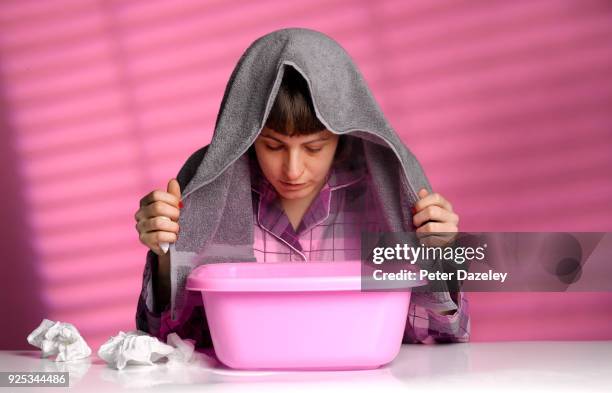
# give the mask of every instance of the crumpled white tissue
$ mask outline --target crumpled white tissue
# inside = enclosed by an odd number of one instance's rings
[[[190,362],[193,356],[195,348],[195,340],[191,339],[187,339],[183,340],[176,333],[172,333],[167,336],[167,344],[172,345],[176,349],[168,355],[168,366],[176,366],[185,364]]]
[[[168,355],[174,350],[174,347],[165,344],[143,331],[136,330],[127,332],[120,331],[118,335],[112,337],[98,349],[98,356],[111,365],[118,369],[122,369],[129,364],[152,365],[156,361]]]
[[[98,356],[112,366],[120,370],[130,364],[145,365],[153,365],[153,363],[165,357],[168,358],[168,366],[178,365],[187,363],[191,360],[195,348],[194,341],[190,339],[182,340],[175,332],[168,335],[167,340],[168,344],[165,344],[158,339],[140,330],[136,330],[125,333],[121,330],[117,336],[111,337],[107,342],[102,345],[98,351]]]
[[[44,318],[40,325],[28,335],[27,340],[30,344],[42,349],[42,357],[46,357],[57,354],[55,360],[56,362],[82,359],[88,357],[92,351],[85,341],[81,336],[75,326],[69,323],[61,322],[55,322]]]

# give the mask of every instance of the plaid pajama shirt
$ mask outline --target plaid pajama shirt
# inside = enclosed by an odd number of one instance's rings
[[[251,158],[251,180],[253,196],[254,230],[254,253],[258,263],[289,261],[303,262],[314,261],[359,260],[361,256],[360,239],[362,230],[373,231],[382,230],[383,226],[370,185],[369,177],[363,162],[356,166],[349,167],[339,164],[332,167],[321,190],[308,209],[297,229],[293,228],[280,203],[275,190],[262,173],[255,159]],[[174,331],[183,338],[193,338],[198,346],[212,346],[209,336],[202,335],[203,331],[208,329],[200,294],[190,291],[185,309],[176,322],[170,319],[169,304],[160,312],[155,312],[151,282],[157,257],[150,250],[143,276],[143,284],[136,315],[137,328],[155,336],[165,342],[168,334]],[[468,301],[461,291],[455,300],[459,307],[453,314],[443,315],[416,304],[417,297],[427,295],[419,293],[412,293],[403,343],[468,342],[470,330]]]

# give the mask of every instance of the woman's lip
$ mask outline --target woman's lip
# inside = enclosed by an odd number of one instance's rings
[[[285,187],[292,188],[298,188],[303,186],[307,183],[300,183],[294,184],[285,182],[281,180],[281,185],[282,183]]]

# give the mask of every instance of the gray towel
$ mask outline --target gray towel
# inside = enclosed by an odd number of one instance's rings
[[[362,144],[366,162],[389,231],[413,231],[411,207],[418,198],[416,194],[421,187],[432,192],[430,185],[417,159],[401,141],[385,118],[357,67],[344,49],[335,41],[323,33],[303,28],[289,28],[275,31],[260,37],[249,46],[239,60],[226,87],[211,143],[193,154],[182,167],[177,177],[181,185],[184,207],[181,211],[179,223],[181,230],[177,242],[170,245],[171,281],[171,313],[173,320],[177,318],[186,301],[185,281],[192,269],[200,264],[230,261],[255,261],[253,249],[253,216],[247,151],[262,129],[273,104],[286,67],[294,67],[306,80],[311,93],[317,118],[332,132],[342,135],[349,134]],[[442,282],[436,282],[437,287],[421,300],[443,308],[454,304]]]

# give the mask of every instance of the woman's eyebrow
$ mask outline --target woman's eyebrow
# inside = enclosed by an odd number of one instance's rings
[[[308,144],[321,141],[325,141],[329,139],[329,137],[328,136],[324,136],[304,143],[304,144]]]
[[[263,134],[261,136],[265,138],[268,138],[284,144],[284,142],[272,136]]]

